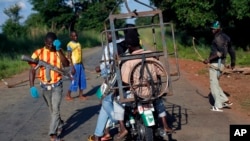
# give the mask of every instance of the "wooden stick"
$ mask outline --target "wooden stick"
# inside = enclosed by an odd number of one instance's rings
[[[9,88],[11,88],[15,87],[15,86],[29,81],[29,79],[23,80],[20,81],[13,84],[9,84],[8,82],[3,79],[0,80]]]

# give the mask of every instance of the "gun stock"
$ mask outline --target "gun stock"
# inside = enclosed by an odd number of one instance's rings
[[[30,57],[26,55],[22,55],[21,58],[22,61],[25,61],[34,63],[38,63],[38,61],[33,59]]]

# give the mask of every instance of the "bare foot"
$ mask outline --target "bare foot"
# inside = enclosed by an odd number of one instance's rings
[[[87,97],[82,95],[79,96],[80,100],[87,100]]]
[[[71,96],[67,96],[66,95],[65,100],[70,101],[74,100],[73,99]]]

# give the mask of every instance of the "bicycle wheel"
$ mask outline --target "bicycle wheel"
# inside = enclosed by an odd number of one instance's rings
[[[139,61],[134,66],[131,71],[129,77],[129,82],[132,93],[141,98],[144,100],[148,100],[150,99],[159,97],[168,92],[168,74],[166,70],[163,66],[161,62],[157,60],[151,58],[147,58],[146,60]]]

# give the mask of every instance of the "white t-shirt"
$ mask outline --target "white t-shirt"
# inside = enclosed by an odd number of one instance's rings
[[[104,77],[108,74],[110,73],[110,67],[113,63],[114,56],[114,52],[113,43],[111,42],[108,44],[109,45],[104,47],[104,52],[103,52],[101,61],[102,61],[100,65],[101,72],[101,76]],[[123,41],[125,40],[123,39],[118,39],[116,42],[117,44],[122,42]]]

